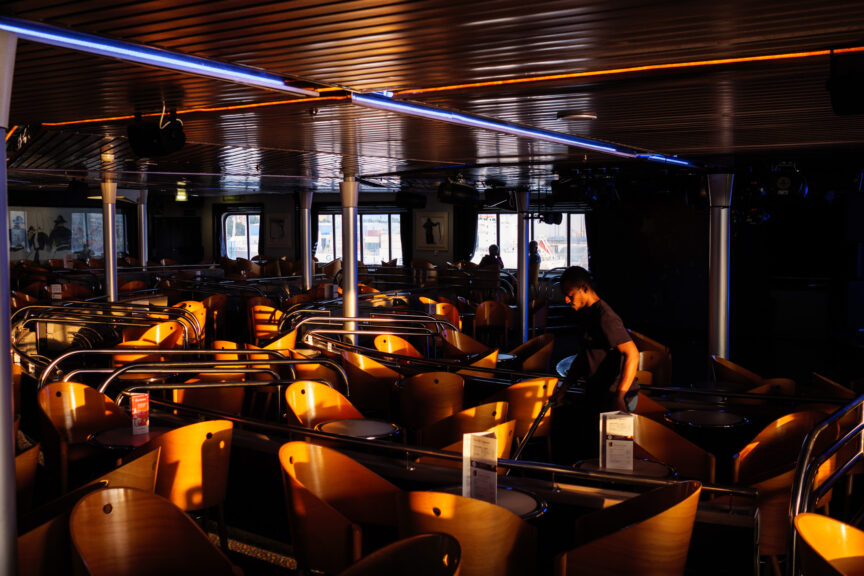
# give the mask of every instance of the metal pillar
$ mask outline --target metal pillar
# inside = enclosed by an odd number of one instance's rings
[[[140,264],[145,271],[149,260],[148,217],[147,211],[148,193],[146,182],[146,164],[141,167],[140,183],[141,185],[137,206],[138,235],[139,257]]]
[[[358,184],[354,179],[354,175],[346,175],[344,181],[340,183],[342,202],[342,224],[343,230],[342,239],[343,245],[342,260],[343,316],[348,317],[356,317],[358,310],[358,290],[357,241],[358,190]],[[356,325],[352,322],[346,324],[345,330],[354,330]],[[353,343],[355,338],[349,338]]]
[[[102,152],[101,158],[103,167],[103,180],[101,184],[101,192],[103,211],[103,232],[105,288],[106,300],[110,302],[116,302],[118,297],[117,259],[116,238],[116,197],[117,185],[111,172],[107,170],[114,161],[113,151],[107,150]]]
[[[709,349],[711,354],[723,358],[728,357],[729,331],[729,284],[730,262],[730,206],[734,174],[709,174],[708,179],[708,186],[710,201],[709,285],[709,304],[710,308],[709,329]]]
[[[300,215],[301,237],[302,279],[303,290],[308,291],[312,289],[313,266],[312,243],[312,203],[313,191],[309,190],[300,191],[300,202],[301,206]]]
[[[517,273],[522,342],[528,341],[529,337],[530,290],[529,281],[529,260],[528,247],[530,231],[529,209],[530,203],[530,191],[526,188],[520,188],[516,193],[516,200],[518,219],[518,227],[517,242],[518,248]]]
[[[16,439],[13,435],[13,408],[12,363],[9,349],[0,355],[0,574],[16,575],[17,551],[15,456]],[[9,126],[9,113],[17,40],[16,36],[7,32],[0,32],[0,58],[2,62],[0,69],[0,134],[4,142]],[[10,298],[10,287],[8,283],[9,259],[9,231],[8,216],[4,215],[0,220],[0,270],[7,272],[6,279],[0,283],[0,302],[8,303]],[[0,342],[11,342],[10,309],[5,303],[0,309]],[[0,206],[8,208],[7,170],[5,161],[0,163]]]

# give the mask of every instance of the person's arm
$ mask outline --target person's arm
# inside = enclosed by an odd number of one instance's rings
[[[627,412],[625,397],[631,386],[635,378],[638,367],[639,359],[639,352],[634,342],[631,340],[618,345],[617,348],[624,357],[624,365],[619,386],[616,393],[615,404],[616,410]]]

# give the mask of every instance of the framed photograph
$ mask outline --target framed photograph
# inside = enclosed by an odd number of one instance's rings
[[[267,216],[266,226],[267,234],[267,245],[271,247],[288,247],[291,243],[291,223],[287,213],[277,213]]]
[[[415,250],[448,250],[449,232],[449,221],[447,212],[433,212],[419,211],[415,213]]]

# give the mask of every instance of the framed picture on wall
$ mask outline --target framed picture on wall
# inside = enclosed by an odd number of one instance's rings
[[[290,220],[287,213],[276,213],[271,215],[267,216],[266,227],[267,225],[267,245],[270,247],[286,247],[291,245],[291,229]]]
[[[449,220],[447,212],[435,212],[419,211],[415,213],[415,250],[431,250],[433,251],[449,249]]]

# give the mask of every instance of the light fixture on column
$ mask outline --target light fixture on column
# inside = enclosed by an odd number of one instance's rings
[[[175,201],[180,202],[186,202],[188,199],[186,187],[187,183],[185,180],[177,181],[177,186],[176,190]]]

